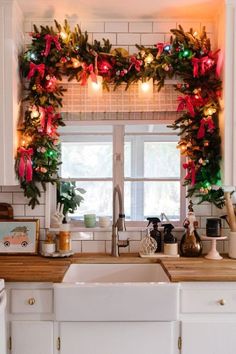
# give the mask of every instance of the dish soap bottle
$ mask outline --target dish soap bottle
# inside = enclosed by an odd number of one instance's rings
[[[152,228],[150,232],[150,236],[157,242],[157,248],[155,252],[157,253],[162,251],[162,246],[161,233],[158,229],[158,223],[161,222],[159,218],[157,217],[148,217],[147,220],[149,221],[148,226],[151,225],[152,225]]]
[[[147,228],[146,234],[144,238],[143,238],[141,242],[141,246],[140,253],[146,255],[150,255],[155,253],[157,247],[157,243],[155,239],[153,239],[150,235],[150,230],[151,229]]]
[[[164,254],[166,255],[177,256],[178,254],[178,246],[177,239],[171,232],[174,227],[172,224],[169,223],[161,225],[164,226]]]
[[[193,209],[193,204],[191,200],[190,201],[188,208],[189,210],[186,218],[184,221],[183,225],[186,230],[183,236],[182,237],[180,244],[180,250],[181,256],[188,257],[197,257],[201,255],[203,246],[202,247],[202,242],[199,235],[198,234],[196,228],[197,230],[198,223],[195,216]]]

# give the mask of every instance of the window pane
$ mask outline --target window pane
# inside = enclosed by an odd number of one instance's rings
[[[169,219],[174,220],[180,220],[180,182],[144,182],[144,213],[145,217],[155,215],[159,216],[163,211]]]
[[[124,211],[127,219],[136,220],[143,220],[150,216],[155,216],[160,217],[161,212],[164,212],[170,220],[180,220],[180,182],[130,182],[126,181],[125,184],[124,203],[125,209]]]
[[[126,176],[130,176],[131,174],[131,142],[125,142],[124,147],[124,175]]]
[[[84,200],[74,214],[69,215],[73,217],[78,217],[83,220],[83,214],[94,213],[98,216],[112,216],[112,182],[84,182],[80,181],[76,183],[76,187],[82,188],[86,190],[86,192],[83,196]]]
[[[180,154],[178,149],[176,148],[177,142],[144,142],[144,177],[150,178],[155,177],[153,178],[164,177],[180,177]]]
[[[88,142],[63,142],[61,147],[62,159],[63,163],[61,169],[61,174],[62,178],[86,178],[112,177],[112,142],[105,142],[101,141],[97,142]]]

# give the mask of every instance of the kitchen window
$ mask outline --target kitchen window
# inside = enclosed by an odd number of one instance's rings
[[[85,213],[94,213],[99,216],[104,215],[112,216],[112,196],[113,186],[119,184],[123,192],[124,206],[126,220],[138,225],[138,222],[144,221],[149,216],[160,216],[162,212],[173,222],[178,224],[184,215],[185,195],[185,190],[181,185],[182,174],[180,153],[176,148],[178,136],[163,124],[142,125],[136,124],[120,125],[92,125],[68,126],[63,129],[61,135],[61,153],[62,157],[61,178],[65,181],[74,181],[79,188],[85,188],[84,201],[71,217],[82,220]]]

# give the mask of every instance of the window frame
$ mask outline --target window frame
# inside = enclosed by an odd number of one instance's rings
[[[186,191],[186,187],[182,186],[181,180],[183,181],[185,172],[182,166],[185,159],[181,154],[180,157],[180,177],[166,178],[142,178],[124,177],[124,149],[125,137],[137,135],[144,136],[159,136],[159,141],[176,141],[177,133],[173,132],[168,133],[164,132],[152,133],[147,132],[133,133],[125,133],[125,126],[131,124],[131,122],[124,121],[114,124],[108,121],[106,122],[91,122],[95,125],[102,125],[111,126],[112,128],[111,132],[103,132],[105,133],[97,132],[74,132],[67,126],[67,131],[63,132],[61,128],[61,142],[74,142],[78,141],[78,137],[82,138],[82,140],[86,141],[85,136],[89,137],[96,136],[96,140],[92,140],[96,142],[98,137],[102,134],[101,141],[106,137],[110,136],[113,142],[113,149],[112,153],[113,157],[112,162],[113,177],[97,178],[63,178],[63,181],[106,181],[113,182],[113,187],[118,184],[121,189],[122,195],[124,195],[124,184],[127,180],[132,182],[137,181],[143,182],[148,181],[180,181],[180,221],[171,221],[175,227],[182,226],[181,222],[185,218],[186,208],[186,199],[185,195]],[[127,226],[136,227],[146,227],[146,222],[142,220],[139,221],[135,220],[126,220]],[[142,121],[141,125],[149,125],[151,122]],[[168,122],[158,122],[153,125],[163,124],[167,125]],[[82,122],[81,126],[88,125],[89,122]],[[139,199],[143,197],[135,195],[131,196]],[[164,140],[164,137],[168,137],[170,140]],[[77,121],[76,126],[80,125]],[[169,138],[173,136],[173,140]],[[132,123],[136,125],[136,122]],[[142,152],[144,154],[144,148]],[[123,202],[124,204],[124,197]]]

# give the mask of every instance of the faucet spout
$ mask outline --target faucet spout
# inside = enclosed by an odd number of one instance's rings
[[[130,244],[128,240],[123,241],[119,241],[118,236],[118,231],[124,231],[126,230],[125,223],[125,215],[123,209],[122,195],[121,192],[120,188],[117,184],[114,188],[113,193],[113,212],[112,233],[112,250],[111,252],[112,256],[118,257],[119,255],[119,247],[126,247]],[[118,196],[119,206],[119,212],[117,216],[116,203],[116,195]]]

